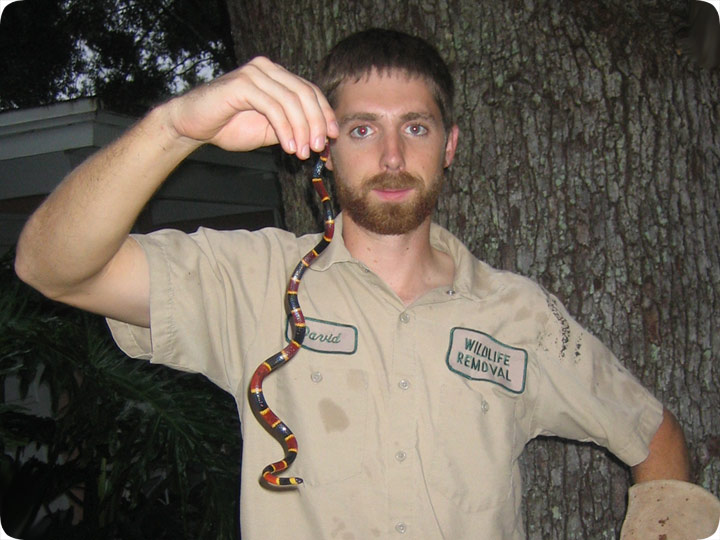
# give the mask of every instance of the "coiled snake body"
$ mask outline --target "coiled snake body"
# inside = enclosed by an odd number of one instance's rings
[[[324,217],[324,234],[316,246],[302,258],[295,268],[290,278],[286,292],[287,300],[294,325],[293,337],[285,348],[270,357],[257,367],[251,379],[249,389],[249,404],[256,416],[264,422],[273,436],[285,449],[284,458],[265,467],[261,474],[261,479],[269,485],[280,487],[297,486],[304,481],[299,477],[280,477],[276,475],[287,469],[297,457],[298,445],[295,436],[285,423],[269,408],[265,400],[262,387],[263,381],[266,376],[292,359],[300,348],[306,334],[306,323],[297,296],[301,279],[305,271],[332,240],[334,232],[334,214],[329,196],[322,181],[322,173],[328,154],[327,146],[313,168],[313,185],[322,202]]]

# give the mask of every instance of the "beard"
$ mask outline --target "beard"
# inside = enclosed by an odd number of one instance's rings
[[[380,173],[369,178],[359,188],[350,188],[336,172],[336,183],[337,199],[342,211],[348,215],[353,221],[370,232],[385,235],[401,235],[416,229],[432,214],[438,199],[442,186],[442,172],[434,178],[426,186],[422,179],[406,172],[397,173]],[[401,202],[372,201],[370,193],[375,189],[390,190],[414,189],[415,191],[411,199]]]

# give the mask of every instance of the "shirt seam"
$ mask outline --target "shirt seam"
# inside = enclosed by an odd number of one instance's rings
[[[167,342],[169,346],[165,355],[168,365],[175,366],[181,366],[175,361],[177,328],[174,318],[176,299],[176,287],[168,260],[166,245],[163,242],[161,245],[162,261],[168,280],[168,296],[167,301],[169,305],[169,309],[165,310],[168,315],[167,325],[168,337]],[[153,337],[152,322],[151,323],[151,350],[155,349]],[[161,322],[161,331],[163,326]]]

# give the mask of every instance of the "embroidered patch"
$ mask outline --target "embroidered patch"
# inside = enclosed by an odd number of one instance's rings
[[[446,362],[450,370],[472,380],[482,380],[497,384],[514,393],[520,393],[524,392],[527,363],[527,352],[523,349],[513,347],[503,344],[486,333],[466,328],[455,327],[451,330],[449,347]]]
[[[353,326],[305,317],[306,327],[306,332],[302,347],[316,352],[332,354],[353,354],[357,351],[358,335],[358,330]],[[289,342],[292,336],[292,326],[289,317],[286,324],[286,340]]]

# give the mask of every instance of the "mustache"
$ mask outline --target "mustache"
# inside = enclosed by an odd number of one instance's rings
[[[398,190],[416,188],[423,188],[423,183],[421,179],[407,172],[402,171],[397,173],[391,173],[383,172],[372,176],[363,183],[363,191],[368,192],[375,190]]]

